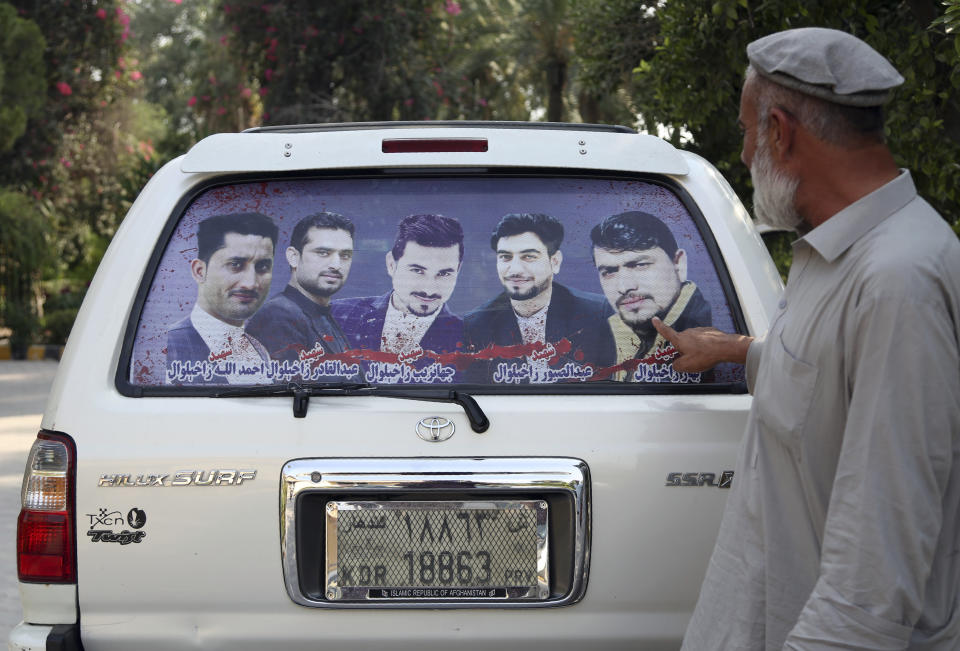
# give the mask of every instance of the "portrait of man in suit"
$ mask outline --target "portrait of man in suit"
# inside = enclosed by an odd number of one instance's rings
[[[197,299],[190,314],[170,328],[167,335],[166,356],[168,369],[175,362],[226,362],[222,367],[233,370],[204,379],[204,383],[256,384],[268,381],[263,373],[240,373],[270,361],[267,352],[262,344],[246,332],[245,325],[265,301],[270,288],[278,229],[268,216],[258,213],[237,213],[212,216],[200,222],[197,233],[197,257],[190,262],[190,273],[197,286]],[[167,381],[172,382],[169,372]]]
[[[609,303],[617,312],[607,319],[616,351],[616,365],[628,360],[648,358],[668,343],[655,330],[651,320],[655,316],[672,327],[682,330],[694,327],[712,325],[711,307],[694,282],[687,280],[687,257],[668,227],[658,217],[639,211],[631,211],[609,216],[594,227],[590,235],[593,246],[593,257],[599,277],[600,284]],[[613,379],[630,380],[629,374],[621,370]]]
[[[419,214],[406,217],[400,222],[393,246],[385,255],[385,265],[392,284],[392,290],[380,296],[340,299],[333,301],[331,308],[334,317],[348,337],[353,348],[357,348],[404,354],[414,353],[419,350],[442,353],[455,351],[463,339],[463,321],[445,305],[455,289],[464,253],[464,236],[462,226],[456,219],[434,214]]]
[[[571,289],[554,280],[563,263],[562,245],[565,227],[557,220],[547,214],[507,214],[499,222],[491,235],[490,244],[496,256],[498,277],[504,291],[485,304],[465,315],[465,335],[471,352],[491,352],[495,357],[477,380],[491,381],[497,362],[518,360],[496,360],[497,351],[507,346],[545,344],[556,344],[565,339],[572,345],[568,358],[577,362],[601,365],[608,362],[609,338],[606,334],[606,318],[612,311],[602,296]],[[525,361],[532,367],[541,368],[550,364],[549,357],[528,355]],[[474,363],[475,376],[483,364]]]
[[[247,324],[247,332],[265,345],[272,359],[295,361],[312,351],[328,354],[342,353],[350,347],[349,341],[333,317],[329,306],[332,296],[343,287],[349,275],[353,258],[355,226],[352,221],[341,215],[329,212],[321,212],[303,218],[295,225],[285,255],[291,270],[289,282],[280,293],[270,298]]]

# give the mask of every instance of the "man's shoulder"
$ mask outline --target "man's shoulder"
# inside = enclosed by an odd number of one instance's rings
[[[512,311],[507,293],[503,292],[485,303],[471,310],[464,315],[463,319],[466,324],[469,325],[479,322],[494,315],[508,311]]]
[[[268,299],[264,304],[250,320],[247,329],[249,331],[251,325],[257,324],[281,314],[286,315],[304,313],[303,309],[287,296],[281,292]]]
[[[600,310],[601,312],[612,311],[605,296],[596,293],[588,292],[572,288],[556,283],[554,289],[561,298],[568,301],[577,308],[583,308],[593,310]]]
[[[448,326],[458,326],[464,324],[464,318],[450,310],[448,306],[444,303],[439,313],[435,322],[442,322]]]
[[[170,326],[167,334],[166,355],[168,360],[178,359],[183,360],[190,360],[208,357],[209,350],[199,333],[193,325],[189,316]]]
[[[296,342],[303,343],[301,340],[309,336],[309,319],[302,307],[282,292],[270,298],[246,324],[245,329],[248,335],[258,340],[273,354],[277,348]]]
[[[866,288],[888,295],[898,294],[906,298],[922,298],[922,287],[949,286],[954,293],[960,290],[960,240],[943,218],[919,195],[903,208],[890,216],[859,241],[857,259]]]
[[[197,332],[193,325],[189,315],[173,324],[168,330],[168,337],[172,335],[177,336],[186,336],[191,331],[195,333]]]
[[[337,311],[346,311],[358,309],[366,309],[374,307],[384,297],[380,296],[368,296],[366,297],[358,297],[342,298],[333,300],[330,305],[331,309]]]
[[[347,325],[354,328],[359,320],[369,319],[386,314],[390,293],[379,296],[356,297],[337,299],[331,302],[330,307],[332,316],[343,327]]]
[[[568,287],[555,282],[553,291],[554,295],[551,301],[551,309],[557,308],[558,311],[571,318],[575,318],[579,320],[596,318],[604,321],[614,312],[605,296]]]

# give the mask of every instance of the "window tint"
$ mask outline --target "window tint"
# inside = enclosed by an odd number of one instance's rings
[[[710,325],[729,332],[737,330],[718,274],[697,224],[676,194],[662,184],[628,179],[487,177],[313,179],[247,182],[209,188],[188,205],[162,254],[144,302],[132,350],[129,381],[135,385],[247,385],[349,381],[410,385],[467,384],[487,386],[598,383],[711,384],[743,381],[743,368],[727,364],[705,374],[678,373],[669,364],[675,352],[650,326],[654,314],[678,329]]]

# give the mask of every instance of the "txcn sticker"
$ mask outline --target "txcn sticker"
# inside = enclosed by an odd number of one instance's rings
[[[116,543],[123,545],[142,542],[146,536],[146,532],[142,530],[147,520],[147,515],[145,511],[137,507],[133,507],[127,513],[125,517],[121,511],[107,508],[99,508],[97,514],[85,514],[89,521],[89,528],[86,534],[94,542]]]

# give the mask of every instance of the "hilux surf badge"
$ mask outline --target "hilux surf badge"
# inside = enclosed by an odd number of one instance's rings
[[[98,487],[143,487],[196,486],[241,486],[244,482],[255,480],[257,470],[213,469],[211,470],[192,470],[163,474],[101,474],[98,481]]]

